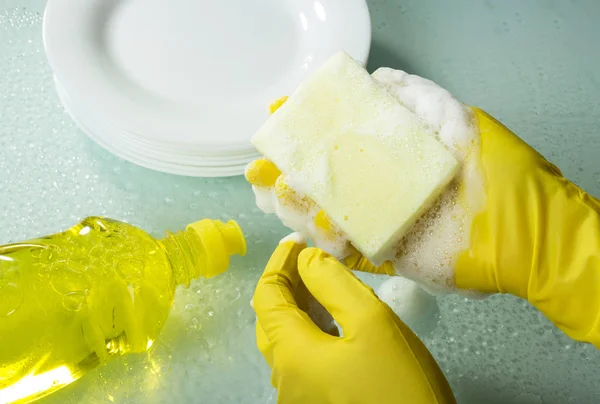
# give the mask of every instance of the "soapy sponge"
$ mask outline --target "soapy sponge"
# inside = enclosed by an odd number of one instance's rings
[[[274,113],[252,139],[254,146],[280,170],[293,180],[297,190],[312,199],[344,233],[356,248],[374,263],[390,258],[394,246],[430,205],[457,173],[458,163],[454,157],[416,117],[373,79],[363,67],[343,51],[332,57],[283,104]]]

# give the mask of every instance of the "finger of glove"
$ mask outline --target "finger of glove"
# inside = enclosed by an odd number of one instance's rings
[[[258,320],[256,322],[256,338],[257,346],[259,350],[263,355],[269,367],[273,368],[273,362],[272,351],[270,343],[262,326]]]
[[[297,289],[296,298],[299,308],[308,314],[312,321],[324,332],[333,336],[339,336],[339,332],[332,316],[313,295],[309,292],[304,283],[301,280]]]
[[[395,270],[392,263],[389,261],[387,261],[383,264],[379,266],[374,265],[357,250],[352,247],[350,255],[344,259],[344,264],[350,269],[359,271],[364,272],[380,274],[395,275]]]
[[[313,248],[305,249],[300,255],[298,267],[300,275],[307,288],[342,327],[344,336],[356,335],[360,330],[365,328],[371,322],[381,317],[380,314],[385,313],[382,307],[382,303],[375,294],[372,289],[359,280],[349,269],[337,260],[321,250]]]
[[[253,299],[253,304],[258,320],[270,345],[287,336],[295,336],[302,339],[303,333],[309,333],[316,327],[307,315],[298,306],[295,295],[300,278],[297,263],[300,252],[305,248],[305,244],[298,244],[292,241],[288,241],[279,245],[269,261],[264,272],[259,281]]]

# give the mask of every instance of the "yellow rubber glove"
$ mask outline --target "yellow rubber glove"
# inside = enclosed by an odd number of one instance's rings
[[[600,202],[587,194],[563,177],[560,171],[514,134],[482,110],[473,107],[481,134],[479,167],[484,176],[486,205],[483,212],[475,218],[471,228],[469,248],[458,257],[455,269],[455,283],[458,287],[488,293],[510,293],[528,300],[568,335],[577,340],[591,343],[600,348]],[[354,249],[344,262],[353,269],[393,275],[396,271],[390,262],[376,268]],[[280,173],[272,163],[260,160],[249,171],[248,180],[255,185],[273,185],[266,181],[253,183],[253,177],[274,181]]]
[[[525,299],[540,310],[558,327],[573,339],[591,343],[600,348],[600,202],[563,177],[560,171],[513,133],[484,111],[474,108],[481,136],[479,166],[485,180],[485,209],[472,222],[469,248],[458,256],[455,271],[455,282],[458,287],[486,293],[509,293]],[[353,269],[379,273],[389,273],[389,267],[374,267],[357,252],[345,261]]]
[[[481,166],[485,179],[486,204],[484,212],[476,217],[472,225],[470,248],[459,256],[455,271],[455,281],[458,287],[490,293],[510,293],[528,300],[568,335],[576,340],[590,342],[600,348],[600,202],[563,177],[559,170],[491,116],[478,109],[474,109],[481,135]]]
[[[257,344],[272,370],[272,384],[278,391],[280,403],[395,403],[404,402],[413,404],[454,403],[455,399],[446,380],[434,359],[423,344],[375,294],[343,265],[322,251],[289,241],[279,246],[270,260],[258,284],[253,301],[257,316]],[[299,306],[298,291],[302,281],[317,300],[332,314],[343,330],[342,338],[323,332]]]

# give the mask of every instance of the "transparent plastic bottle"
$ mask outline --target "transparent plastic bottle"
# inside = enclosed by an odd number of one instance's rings
[[[240,227],[233,221],[226,223],[206,219],[187,226],[185,231],[170,233],[162,240],[156,240],[144,231],[125,223],[101,217],[90,217],[66,231],[46,237],[0,247],[0,403],[30,402],[63,387],[112,357],[132,352],[143,352],[153,344],[168,316],[177,286],[188,286],[191,280],[201,277],[210,277],[226,271],[232,254],[245,255],[246,243]]]

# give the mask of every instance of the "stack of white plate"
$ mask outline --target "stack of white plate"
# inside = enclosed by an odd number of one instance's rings
[[[365,64],[370,43],[370,22],[365,0],[223,0],[215,1],[193,0],[48,0],[44,21],[44,39],[47,56],[54,72],[58,94],[69,113],[87,135],[110,152],[141,166],[175,174],[195,176],[229,176],[242,174],[247,163],[259,156],[249,141],[268,115],[268,104],[284,95],[290,94],[301,81],[338,50],[343,49]]]

